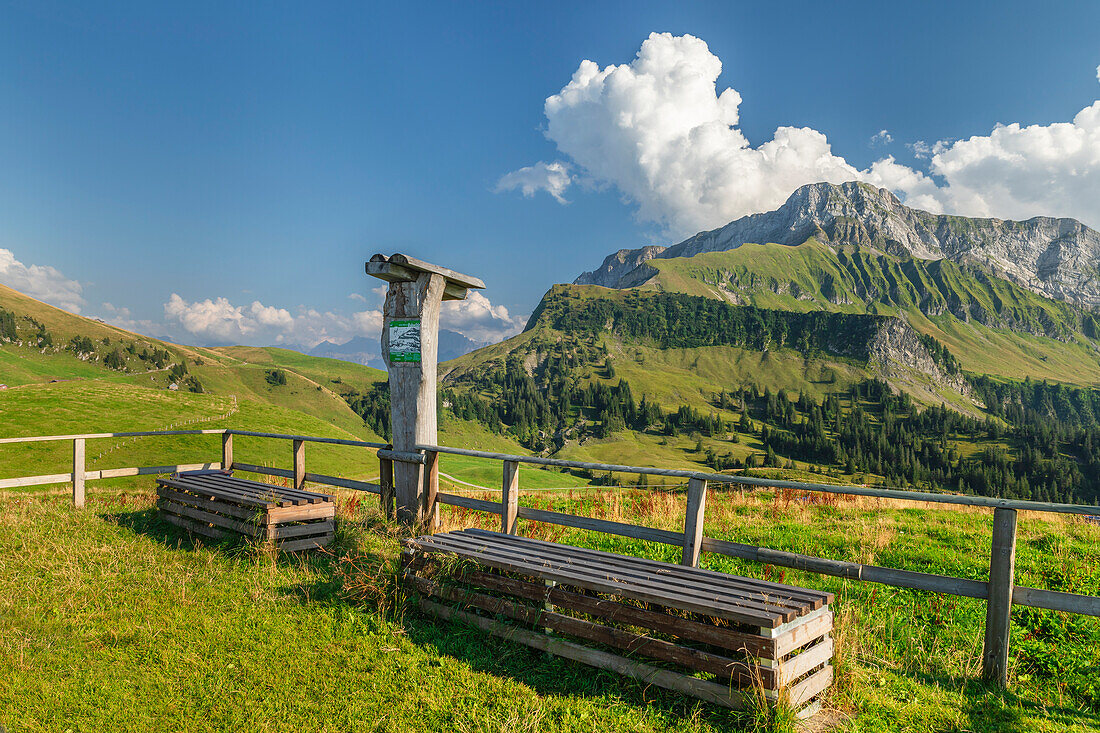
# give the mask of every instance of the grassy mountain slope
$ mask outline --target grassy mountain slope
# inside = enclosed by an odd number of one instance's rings
[[[369,392],[387,381],[385,372],[354,363],[305,355],[291,350],[269,347],[190,347],[164,342],[64,311],[0,286],[0,307],[15,316],[17,339],[0,342],[0,382],[10,388],[0,392],[0,436],[17,436],[189,428],[224,428],[383,441],[349,406],[346,395]],[[126,466],[208,462],[221,455],[216,437],[181,437],[149,439],[100,439],[88,441],[88,470]],[[0,446],[0,478],[66,471],[71,456],[68,442]],[[313,444],[308,449],[310,471],[356,478],[372,478],[378,473],[371,451]],[[444,414],[439,424],[442,442],[510,454],[529,452],[514,440],[487,430],[485,426]],[[241,462],[288,467],[291,455],[284,440],[240,439],[234,453]],[[489,486],[499,485],[499,466],[463,457],[445,457],[440,465],[444,473],[466,482]],[[533,488],[580,485],[578,477],[551,471],[529,470],[524,484]],[[167,389],[173,366],[182,365],[201,387],[202,393]],[[164,353],[164,366],[159,368],[124,350],[132,344],[135,352]],[[80,354],[67,347],[74,338],[88,339],[94,348]],[[103,364],[106,355],[117,349],[127,357],[112,369]],[[146,485],[149,477],[114,480],[106,484]],[[273,383],[268,377],[272,371],[282,371],[286,384]],[[48,333],[50,343],[38,346],[38,333]]]
[[[1068,304],[1043,297],[1003,279],[946,260],[932,261],[900,258],[855,246],[833,248],[812,239],[799,246],[747,244],[729,251],[706,253],[687,258],[655,259],[645,264],[654,274],[640,289],[683,293],[761,307],[802,312],[818,310],[886,315],[904,314],[913,327],[945,344],[968,371],[1014,378],[1032,377],[1085,385],[1100,384],[1100,346],[1095,315]]]

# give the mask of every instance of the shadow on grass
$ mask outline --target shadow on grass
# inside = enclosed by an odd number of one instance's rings
[[[717,729],[746,729],[752,726],[751,716],[747,712],[732,711],[677,693],[650,686],[626,677],[531,649],[521,644],[506,641],[459,622],[440,621],[410,608],[401,620],[409,641],[438,655],[460,660],[477,672],[508,678],[532,689],[541,697],[603,699],[611,706],[625,705],[644,709],[662,718],[692,719],[708,723]]]
[[[101,519],[137,534],[147,537],[172,549],[191,551],[202,549],[212,549],[233,557],[250,556],[258,557],[271,553],[244,536],[234,535],[221,540],[193,534],[162,519],[157,509],[150,508],[141,510],[99,514]],[[315,552],[274,553],[276,562],[282,566],[299,566],[302,562],[325,565],[336,561],[332,554]]]
[[[400,563],[394,550],[408,533],[379,518],[351,524],[358,537],[371,537],[372,542],[340,547],[339,530],[334,554],[319,555],[310,561],[320,576],[309,584],[283,587],[283,592],[304,602],[373,611],[401,629],[404,637],[433,657],[448,657],[463,662],[473,671],[509,679],[532,688],[539,696],[551,695],[561,698],[596,698],[606,700],[608,705],[638,707],[663,718],[704,720],[718,729],[744,730],[752,725],[749,713],[728,710],[612,673],[531,649],[519,643],[506,641],[459,622],[443,621],[423,614],[399,584]]]
[[[379,518],[361,521],[338,521],[333,545],[320,551],[274,555],[274,561],[281,566],[309,568],[310,581],[283,586],[279,592],[301,603],[373,611],[401,627],[407,639],[433,657],[449,657],[465,663],[473,671],[510,679],[533,689],[539,696],[551,695],[561,698],[605,699],[608,705],[636,706],[662,718],[703,720],[719,729],[745,729],[752,726],[750,715],[705,704],[686,696],[642,684],[627,678],[508,642],[458,622],[446,622],[423,615],[398,587],[399,564],[395,550],[407,533]],[[189,552],[209,548],[230,557],[270,561],[272,556],[243,539],[218,541],[193,535],[161,519],[155,507],[141,510],[100,514],[101,519],[176,550]],[[365,575],[355,595],[347,591],[349,580],[356,574]]]

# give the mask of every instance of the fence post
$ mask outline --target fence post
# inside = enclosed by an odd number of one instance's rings
[[[1011,623],[1011,609],[1014,584],[1014,562],[1016,538],[1017,513],[1015,509],[996,508],[994,514],[985,633],[983,651],[983,680],[1006,688],[1008,681],[1008,659]]]
[[[73,440],[73,464],[72,475],[73,493],[72,498],[74,506],[79,508],[85,505],[85,438],[77,438]]]
[[[423,497],[423,516],[427,531],[434,534],[440,528],[440,512],[437,497],[438,493],[439,467],[438,453],[434,451],[424,451],[425,461],[423,473],[424,480]]]
[[[517,534],[518,528],[517,516],[518,510],[519,478],[519,463],[515,461],[503,461],[503,473],[501,507],[501,533]]]
[[[394,478],[393,463],[392,459],[384,458],[379,458],[380,478],[380,498],[381,510],[383,514],[387,519],[392,520],[396,518],[395,505]]]
[[[229,471],[233,469],[233,437],[232,433],[226,432],[222,434],[222,457],[221,464],[222,470]]]
[[[704,479],[691,478],[688,484],[687,503],[685,519],[683,552],[681,564],[687,566],[698,567],[703,530],[707,483]]]
[[[293,482],[293,487],[300,490],[304,487],[306,470],[305,463],[305,441],[301,440],[293,440],[293,469],[294,475]]]

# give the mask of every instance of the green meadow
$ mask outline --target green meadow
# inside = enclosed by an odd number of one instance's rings
[[[275,557],[250,545],[197,543],[157,519],[150,485],[92,493],[84,510],[74,510],[64,497],[47,491],[4,495],[0,514],[0,689],[0,724],[8,731],[345,731],[662,731],[793,730],[766,711],[729,712],[498,640],[474,629],[421,617],[395,583],[399,530],[383,521],[371,496],[340,494],[338,541],[331,553]],[[807,574],[704,554],[705,567],[800,584],[836,593],[837,680],[816,726],[848,731],[1091,731],[1100,726],[1100,624],[1097,619],[1015,608],[1010,690],[998,691],[978,683],[984,603]],[[706,534],[830,557],[983,578],[990,527],[989,512],[889,506],[865,502],[813,505],[764,492],[712,492]],[[1071,518],[1021,515],[1017,575],[1019,583],[1096,594],[1100,581],[1100,528]],[[682,522],[683,500],[679,491],[645,492],[603,488],[571,495],[534,493],[523,498],[525,504],[671,528]],[[521,521],[522,534],[673,561],[676,549]],[[446,526],[493,526],[493,516],[443,509]]]

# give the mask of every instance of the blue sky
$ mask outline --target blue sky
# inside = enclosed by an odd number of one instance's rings
[[[0,2],[0,281],[87,314],[186,342],[311,343],[375,333],[379,298],[362,265],[374,251],[402,251],[484,278],[485,298],[444,314],[445,322],[479,340],[512,333],[551,283],[569,281],[616,249],[669,241],[775,205],[800,183],[857,177],[890,187],[912,205],[966,214],[1011,217],[1066,214],[1100,226],[1100,106],[1100,4],[899,4],[879,3],[505,4],[205,4]],[[655,85],[637,65],[627,86],[591,79],[548,117],[545,100],[563,90],[584,59],[604,67],[630,63],[646,48]],[[651,95],[695,116],[688,121],[655,115],[624,128],[615,120],[651,111]],[[722,127],[706,144],[683,143],[682,125]],[[765,151],[774,137],[790,161],[770,162]],[[722,62],[716,88],[707,75],[711,58]],[[716,101],[726,87],[735,89],[741,104]],[[562,170],[555,190],[540,162]],[[672,34],[642,47],[652,32]]]

